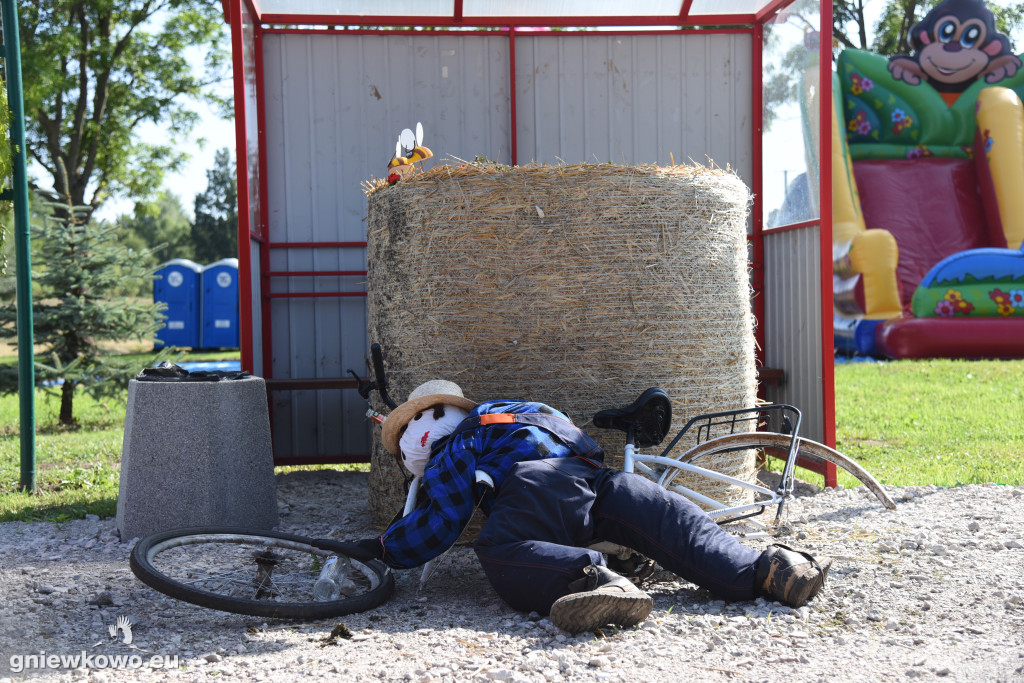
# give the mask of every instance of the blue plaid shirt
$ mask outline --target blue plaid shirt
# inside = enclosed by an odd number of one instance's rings
[[[544,428],[513,423],[483,426],[452,436],[428,461],[420,486],[421,501],[412,512],[391,525],[381,537],[384,550],[384,561],[393,568],[412,568],[423,564],[440,555],[455,543],[472,516],[475,505],[475,475],[477,468],[491,477],[496,492],[505,480],[512,467],[518,462],[572,456],[572,450]],[[470,413],[471,417],[487,413],[548,413],[567,419],[564,414],[542,403],[510,401],[493,401],[481,404]],[[487,493],[481,502],[481,509],[488,515],[494,495]]]

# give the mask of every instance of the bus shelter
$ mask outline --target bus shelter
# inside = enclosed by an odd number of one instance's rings
[[[231,26],[238,154],[240,337],[242,368],[267,379],[276,465],[370,461],[371,444],[365,404],[348,369],[365,374],[367,355],[365,179],[384,177],[400,131],[424,123],[424,143],[441,158],[484,158],[507,164],[605,162],[633,164],[711,163],[734,170],[754,193],[749,232],[750,272],[762,392],[766,400],[794,404],[804,412],[804,434],[834,446],[834,398],[831,273],[831,198],[830,147],[832,9],[829,0],[662,0],[562,2],[483,0],[224,0],[225,15]]]

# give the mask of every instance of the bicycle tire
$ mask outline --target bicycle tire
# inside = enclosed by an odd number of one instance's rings
[[[340,616],[372,609],[387,600],[394,591],[394,578],[390,568],[352,544],[326,539],[311,539],[281,532],[228,527],[198,527],[160,532],[140,540],[130,552],[129,564],[135,576],[152,588],[173,598],[211,609],[253,616],[310,620]],[[323,559],[333,554],[347,556],[351,561],[353,581],[360,589],[359,594],[323,602],[314,601],[311,588],[319,573],[315,558]],[[222,562],[239,564],[239,577],[229,577],[223,572],[204,576],[204,568],[221,569]],[[302,585],[293,590],[302,599],[278,599],[292,587],[284,582],[290,570]],[[244,588],[250,593],[254,580],[259,594],[269,586],[268,596],[248,597],[229,593]],[[189,557],[189,547],[194,555],[201,555],[216,566],[205,567],[202,560]],[[261,562],[260,568],[272,567],[257,579],[253,565]],[[237,548],[261,551],[258,555],[247,555]],[[270,578],[274,572],[285,575],[279,580]],[[174,565],[176,555],[179,562],[183,559],[188,566]],[[211,546],[211,550],[195,550],[202,544]],[[303,554],[314,557],[304,561]]]
[[[685,462],[717,452],[745,448],[765,448],[788,453],[792,440],[792,436],[773,432],[748,432],[725,435],[708,440],[691,449],[680,458],[680,462]],[[860,465],[845,455],[819,442],[798,436],[798,456],[817,460],[830,462],[846,471],[863,483],[887,509],[896,509],[896,504],[886,493],[878,481]]]

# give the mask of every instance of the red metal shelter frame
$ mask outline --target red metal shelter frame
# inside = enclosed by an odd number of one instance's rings
[[[463,0],[454,0],[449,15],[282,14],[259,11],[260,0],[222,0],[226,20],[231,25],[238,169],[241,368],[253,371],[253,314],[252,243],[260,243],[260,293],[262,362],[269,392],[319,388],[356,388],[353,379],[278,379],[272,377],[272,350],[269,332],[270,304],[272,298],[366,296],[365,292],[270,293],[269,281],[276,277],[303,276],[363,276],[366,271],[290,272],[270,270],[269,250],[313,246],[363,249],[365,242],[313,243],[270,243],[267,234],[265,203],[267,188],[262,38],[265,33],[318,32],[390,34],[415,33],[399,27],[423,26],[471,35],[473,26],[488,30],[488,35],[506,35],[509,42],[511,84],[515,82],[515,37],[535,34],[516,27],[620,27],[616,34],[643,33],[743,33],[753,36],[751,73],[756,74],[753,91],[752,189],[754,194],[752,246],[753,250],[752,283],[759,368],[764,362],[764,235],[762,121],[763,97],[762,68],[764,26],[795,0],[772,0],[753,14],[693,14],[694,0],[680,0],[678,13],[670,15],[570,16],[468,16]],[[821,115],[819,135],[820,183],[820,219],[783,227],[788,230],[820,224],[820,273],[831,273],[831,112],[831,40],[821,40],[819,62]],[[831,278],[822,277],[821,303],[822,393],[826,444],[835,446],[835,430]],[[832,36],[832,0],[821,0],[819,36]],[[511,162],[517,164],[515,86],[510,91]],[[800,464],[825,476],[826,487],[837,484],[834,465]],[[287,458],[287,464],[339,462],[339,458],[310,458]],[[258,156],[251,158],[253,136]]]

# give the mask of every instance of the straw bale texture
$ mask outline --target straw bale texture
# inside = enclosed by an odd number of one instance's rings
[[[509,398],[543,401],[561,409],[607,449],[607,464],[622,466],[622,434],[595,429],[590,422],[595,411],[631,403],[646,387],[661,386],[673,398],[673,432],[698,413],[752,406],[757,398],[746,240],[750,193],[735,173],[701,166],[537,165],[511,168],[492,165],[440,165],[390,187],[380,182],[364,184],[368,197],[368,291],[370,339],[383,345],[393,397],[400,402],[420,383],[437,377],[457,382],[474,401]],[[374,445],[369,498],[376,523],[385,525],[403,504],[402,474],[378,442]],[[753,453],[747,451],[720,460],[714,467],[729,474],[753,476]],[[742,494],[718,491],[731,500],[742,501]],[[711,492],[698,481],[693,488]]]

